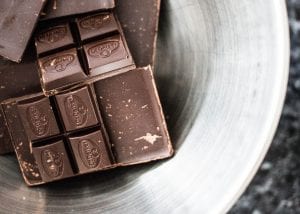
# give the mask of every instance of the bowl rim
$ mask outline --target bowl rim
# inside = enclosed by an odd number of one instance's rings
[[[231,209],[246,190],[249,185],[258,171],[270,147],[278,127],[284,105],[287,90],[288,82],[289,71],[290,59],[290,41],[289,37],[290,33],[289,29],[287,9],[286,1],[282,0],[278,2],[274,2],[274,6],[276,10],[277,18],[276,22],[274,22],[281,30],[279,36],[278,36],[281,41],[279,44],[282,51],[278,51],[277,55],[281,55],[282,62],[281,64],[282,76],[284,77],[281,82],[280,91],[281,92],[278,96],[276,108],[276,112],[273,117],[272,126],[264,143],[263,148],[257,158],[256,161],[245,180],[243,182],[239,189],[221,210],[222,210],[222,213],[226,213],[231,210]]]

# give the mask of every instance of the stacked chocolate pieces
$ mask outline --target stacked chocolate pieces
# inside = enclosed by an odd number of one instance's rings
[[[17,156],[24,179],[28,185],[32,186],[76,176],[92,172],[110,169],[116,167],[137,164],[170,157],[173,153],[164,117],[153,77],[152,68],[154,56],[160,0],[123,0],[116,2],[109,0],[98,1],[94,0],[82,1],[48,1],[32,38],[35,44],[29,43],[22,62],[18,64],[0,58],[0,75],[2,88],[8,91],[0,93],[2,116],[0,120],[0,153],[4,154],[11,151],[12,147]],[[14,85],[13,81],[7,82],[12,75],[24,85],[23,90],[18,92],[10,90],[10,84]],[[43,94],[39,89],[38,85],[41,85]],[[42,12],[43,3],[39,7]]]

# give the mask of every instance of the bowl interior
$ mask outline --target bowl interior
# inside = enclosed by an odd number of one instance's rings
[[[17,160],[11,156],[0,157],[0,208],[4,213],[13,210],[17,213],[32,212],[51,212],[60,213],[77,212],[102,213],[114,211],[114,213],[139,213],[143,212],[154,213],[173,210],[205,213],[212,212],[223,212],[229,208],[248,183],[256,170],[270,143],[278,121],[283,101],[287,79],[288,51],[287,23],[284,3],[271,0],[238,1],[194,0],[164,0],[163,4],[158,43],[157,64],[155,73],[159,91],[176,151],[175,157],[170,160],[93,174],[40,187],[28,188],[24,183],[17,168]]]

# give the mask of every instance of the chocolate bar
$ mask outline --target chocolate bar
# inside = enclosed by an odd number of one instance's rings
[[[166,158],[172,155],[173,151],[153,78],[151,67],[147,67],[129,71],[72,89],[53,96],[47,97],[40,93],[4,101],[1,106],[20,166],[24,179],[29,186],[37,185],[92,172],[106,170],[112,168],[142,163]]]
[[[136,0],[122,0],[117,2],[117,9],[116,13],[123,28],[127,43],[134,58],[135,63],[139,67],[149,65],[149,64],[153,66],[153,58],[155,51],[155,42],[158,20],[158,15],[160,3],[160,0],[139,0],[139,2],[144,2],[144,4],[136,4]],[[35,62],[36,58],[34,50],[34,42],[31,42],[25,52],[22,62],[18,64],[17,63],[13,63],[0,57],[0,102],[11,97],[17,97],[33,93],[41,92],[40,82],[36,64]],[[4,128],[5,127],[3,119],[0,111],[0,154],[4,154],[12,151],[10,144],[10,139]],[[138,26],[130,24],[138,20],[146,20],[149,16],[149,22],[138,22],[144,25],[142,29],[146,29],[145,34],[154,36],[152,38],[145,36],[137,40],[135,36],[134,36]],[[130,10],[135,11],[144,11],[137,13],[135,12],[128,14],[128,5],[131,5]],[[61,0],[65,5],[72,1],[65,1]],[[147,48],[145,44],[150,44],[153,48]],[[151,6],[144,7],[145,4],[149,5],[151,1]],[[138,42],[138,46],[134,44]],[[45,23],[44,21],[39,24]],[[53,16],[54,20],[56,20]]]
[[[31,35],[38,20],[41,11],[45,4],[46,0],[36,0],[18,1],[2,0],[0,6],[0,55],[6,58],[16,62],[20,62],[28,42],[29,42]]]
[[[155,55],[153,49],[155,51],[158,26],[160,8],[161,0],[116,0],[116,11],[124,32],[130,50],[137,66],[141,67],[154,64]],[[45,20],[50,19],[55,19],[70,15],[75,15],[81,13],[85,13],[94,11],[104,7],[104,5],[108,5],[107,9],[114,6],[113,2],[111,2],[92,0],[85,1],[79,0],[67,1],[62,0],[58,1],[53,0],[49,0],[45,8],[45,12],[41,19]],[[79,8],[78,5],[82,5]]]
[[[42,26],[38,29],[35,38],[35,45],[39,56],[38,61],[40,78],[43,90],[46,95],[54,94],[59,92],[70,86],[78,84],[96,77],[99,78],[104,78],[135,68],[135,66],[120,26],[114,14],[110,12],[104,12],[78,17],[69,18],[54,24],[47,23],[45,28]]]
[[[44,10],[40,17],[43,19],[48,19],[67,16],[72,15],[85,13],[102,10],[106,10],[111,9],[115,7],[115,1],[113,0],[71,0],[73,1],[65,0],[58,0],[60,1],[54,0],[48,0]]]

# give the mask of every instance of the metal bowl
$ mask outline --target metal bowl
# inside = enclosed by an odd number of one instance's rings
[[[34,188],[26,187],[18,171],[16,157],[6,156],[0,158],[0,213],[7,213],[134,213],[166,213],[172,211],[176,213],[222,213],[228,210],[246,187],[255,173],[269,146],[276,128],[282,107],[287,83],[289,47],[287,19],[284,1],[264,0],[241,1],[237,0],[218,1],[214,0],[164,0],[159,35],[156,74],[159,90],[168,120],[170,131],[176,150],[176,156],[170,160],[88,175],[83,177]]]

